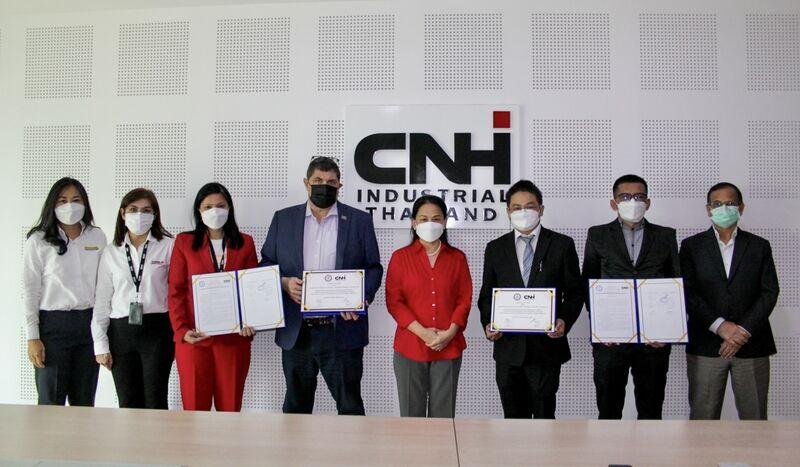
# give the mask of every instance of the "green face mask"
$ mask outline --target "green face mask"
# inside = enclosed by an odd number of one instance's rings
[[[738,222],[740,218],[739,208],[736,206],[727,206],[723,205],[723,206],[718,207],[711,210],[711,221],[719,227],[724,229],[730,227]]]

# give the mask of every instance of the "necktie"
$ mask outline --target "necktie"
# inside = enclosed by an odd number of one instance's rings
[[[533,260],[534,252],[531,244],[534,237],[533,235],[529,237],[519,237],[526,243],[523,258],[523,276],[524,284],[527,286],[533,264]]]

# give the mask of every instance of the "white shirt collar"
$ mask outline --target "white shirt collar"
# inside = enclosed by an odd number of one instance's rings
[[[152,230],[150,230],[147,237],[145,241],[145,243],[149,241],[153,242],[157,242],[158,240],[154,238],[152,234]],[[134,246],[131,242],[128,233],[126,232],[125,236],[124,234],[124,239],[123,244],[127,244],[133,246]]]
[[[527,238],[532,236],[537,239],[539,235],[542,227],[540,221],[539,223],[535,229],[529,234],[528,235],[524,235],[520,232],[518,230],[514,229],[515,239],[515,243],[519,238],[523,237]]]
[[[326,218],[333,216],[338,216],[338,202],[335,202],[329,210],[328,212],[323,219]],[[310,201],[308,201],[306,205],[306,210],[305,217],[313,216],[310,205]]]
[[[712,229],[714,233],[718,243],[724,246],[728,246],[734,242],[737,236],[738,232],[738,226],[735,228],[731,235],[730,241],[727,244],[722,242],[721,238],[720,240],[720,235],[716,227],[712,226]]]
[[[57,224],[58,232],[62,239],[66,241],[70,241],[69,237],[67,236],[65,232],[61,227],[61,226]],[[81,232],[80,233],[76,239],[81,237],[83,235],[87,228],[86,224],[82,221],[80,221],[81,228]]]

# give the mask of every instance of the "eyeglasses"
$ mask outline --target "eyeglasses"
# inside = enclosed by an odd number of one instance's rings
[[[139,213],[154,214],[154,209],[151,207],[147,207],[139,209],[138,207],[134,206],[128,206],[125,210],[126,213]]]
[[[645,193],[630,194],[628,193],[621,193],[616,195],[615,199],[620,202],[625,202],[633,200],[640,202],[644,202],[648,199],[648,195]]]
[[[718,201],[714,201],[712,202],[707,204],[709,207],[714,208],[718,208],[723,206],[734,207],[739,207],[740,203],[736,201],[728,201],[724,202]]]

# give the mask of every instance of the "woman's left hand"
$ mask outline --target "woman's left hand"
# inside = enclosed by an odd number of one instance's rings
[[[239,334],[244,337],[250,337],[254,336],[256,332],[252,327],[248,326],[244,326],[240,331]]]
[[[432,342],[427,346],[436,352],[443,350],[450,342],[455,336],[458,330],[457,326],[451,326],[451,328],[447,330],[437,330],[437,338]]]

